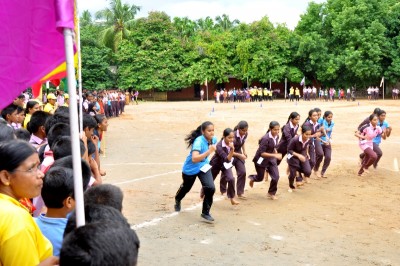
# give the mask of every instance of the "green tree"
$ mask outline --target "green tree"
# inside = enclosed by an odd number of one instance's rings
[[[130,31],[130,27],[134,22],[134,18],[138,11],[140,11],[140,7],[135,5],[124,4],[119,0],[109,0],[109,7],[99,11],[96,14],[96,19],[100,19],[104,20],[105,27],[101,33],[101,42],[106,46],[116,51],[120,42],[128,36]]]

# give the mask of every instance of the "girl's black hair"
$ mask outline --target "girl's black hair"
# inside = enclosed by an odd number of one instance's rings
[[[205,121],[199,126],[185,137],[185,141],[187,144],[187,148],[191,147],[193,144],[196,138],[202,135],[202,133],[208,126],[213,125],[213,123],[209,121]]]
[[[386,111],[385,111],[381,109],[380,109],[378,113],[377,114],[378,117],[382,115],[382,114],[386,114]]]
[[[267,132],[268,133],[276,126],[277,126],[281,125],[276,121],[271,121],[269,125],[269,128]]]
[[[369,121],[371,121],[375,118],[373,117],[378,117],[377,114],[371,114],[369,117]]]
[[[286,123],[286,124],[289,123],[290,120],[294,119],[299,116],[300,116],[297,112],[294,112],[290,113],[290,114]]]
[[[379,108],[375,108],[373,112],[373,114],[377,114],[376,115],[380,112],[381,109]]]
[[[313,109],[318,113],[318,112],[322,112],[320,108],[317,107]]]
[[[0,143],[0,171],[5,170],[9,172],[13,172],[17,168],[29,157],[37,152],[33,146],[27,142],[22,140],[12,140]]]
[[[314,109],[312,109],[308,112],[308,116],[304,122],[303,125],[308,121],[310,121],[310,118],[314,112],[318,112]]]
[[[312,130],[311,127],[310,127],[307,125],[303,124],[301,127],[301,130],[302,134],[303,134],[308,131],[311,131]]]
[[[27,102],[25,111],[25,115],[28,114],[29,114],[29,109],[32,109],[34,106],[39,104],[37,101],[31,100]]]
[[[239,129],[243,129],[248,128],[248,124],[247,121],[240,121],[237,126],[234,127],[234,131],[238,130]]]
[[[231,132],[232,134],[233,130],[230,128],[226,128],[223,132],[223,138],[222,136],[221,140],[224,140],[222,139],[230,135]]]
[[[324,118],[329,117],[327,116],[332,115],[334,114],[330,111],[325,111],[324,116]]]
[[[100,124],[102,123],[105,118],[106,120],[106,116],[101,114],[96,114],[94,117],[97,123],[96,130],[99,128],[99,124]]]

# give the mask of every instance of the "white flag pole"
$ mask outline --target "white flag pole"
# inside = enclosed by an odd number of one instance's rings
[[[73,163],[74,181],[74,195],[76,204],[75,208],[76,212],[76,223],[77,227],[85,225],[84,201],[83,196],[83,192],[82,171],[81,167],[80,144],[78,125],[78,116],[77,103],[76,84],[74,64],[73,35],[73,30],[68,28],[64,28],[63,32],[64,36],[66,59],[67,73],[67,79],[68,89],[70,93],[70,101],[71,103],[69,107],[70,117],[70,125],[72,148]]]
[[[383,101],[385,98],[385,79],[383,76]]]
[[[81,102],[83,98],[82,97],[82,70],[81,53],[80,32],[80,22],[79,15],[78,2],[79,1],[75,0],[75,4],[76,20],[77,24],[76,29],[77,29],[76,36],[76,43],[78,59],[78,78],[79,98],[79,131],[83,133],[83,103]]]

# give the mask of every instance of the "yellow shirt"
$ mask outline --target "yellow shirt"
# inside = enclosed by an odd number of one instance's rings
[[[43,236],[39,228],[34,220],[25,207],[16,200],[0,192],[0,265],[5,266],[30,266],[37,265],[42,261],[52,256],[52,246],[49,240]]]
[[[66,103],[65,103],[61,106],[68,107],[70,106]]]
[[[31,114],[27,113],[29,114],[26,114],[23,124],[23,128],[27,129],[27,125],[28,123],[31,119]]]
[[[298,89],[295,90],[295,95],[298,96],[300,95],[300,90]]]
[[[49,103],[47,103],[44,108],[43,111],[46,112],[50,113],[52,110],[54,114],[55,108],[55,107]]]
[[[291,87],[289,93],[290,95],[294,94],[294,89],[292,88]]]

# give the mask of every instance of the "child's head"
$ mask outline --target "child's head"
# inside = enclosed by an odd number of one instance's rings
[[[47,136],[48,142],[49,145],[51,150],[53,150],[53,146],[57,139],[63,136],[70,136],[70,127],[68,124],[62,123],[58,123],[54,125],[53,125],[49,131]]]
[[[14,123],[17,123],[22,124],[23,120],[24,122],[25,117],[25,113],[24,109],[20,106],[18,106],[17,109],[17,122]]]
[[[318,118],[318,113],[315,109],[311,109],[308,114],[308,119],[314,123],[317,122]]]
[[[383,122],[384,120],[385,122],[386,117],[386,113],[385,111],[381,109],[378,113],[378,115],[377,113],[379,121]]]
[[[33,113],[31,118],[27,126],[28,131],[32,134],[38,134],[40,133],[46,136],[45,126],[47,119],[51,116],[49,113],[42,111],[37,111]]]
[[[63,167],[55,167],[53,166],[47,171],[43,180],[43,185],[41,193],[44,202],[47,208],[56,209],[60,209],[64,208],[67,213],[71,211],[75,207],[74,192],[74,174],[72,169]]]
[[[84,199],[85,205],[90,205],[97,204],[109,206],[113,207],[120,211],[122,211],[123,194],[120,188],[116,186],[109,184],[99,184],[101,185],[94,186],[90,188],[86,191],[84,195]]]
[[[40,105],[37,101],[33,100],[29,100],[31,101],[28,101],[26,105],[25,114],[31,114],[31,115],[35,112],[40,110]]]
[[[101,266],[128,265],[133,266],[137,265],[138,252],[140,244],[138,237],[135,232],[129,227],[125,225],[113,222],[112,220],[107,220],[100,222],[90,223],[75,229],[65,236],[60,253],[60,265]]]
[[[235,132],[237,130],[239,130],[239,134],[240,136],[244,136],[247,133],[248,129],[248,125],[247,121],[240,121],[236,127],[234,128]]]
[[[108,120],[106,116],[99,114],[95,115],[94,117],[97,123],[97,125],[96,129],[103,131],[107,131],[108,125]]]
[[[11,128],[11,127],[1,123],[0,126],[0,142],[6,142],[12,140],[14,140],[16,137],[13,128]]]
[[[27,132],[27,130],[23,128],[16,129],[14,133],[17,139],[19,139],[24,140],[29,142],[31,136],[29,132],[28,130]]]
[[[87,139],[90,139],[93,134],[94,129],[97,127],[97,123],[95,119],[91,116],[87,114],[83,114],[83,129],[86,135]]]
[[[324,115],[324,119],[329,123],[331,122],[333,117],[333,113],[330,111],[325,111]]]
[[[310,139],[311,133],[311,128],[308,126],[304,124],[303,124],[301,128],[302,138],[304,140],[308,139],[309,137]]]
[[[273,137],[276,137],[279,133],[280,128],[280,124],[276,121],[271,121],[269,125],[268,133],[269,131]]]
[[[71,137],[69,136],[62,136],[58,138],[52,146],[51,151],[52,149],[53,153],[54,160],[57,160],[64,157],[72,155],[72,150]],[[82,157],[86,150],[84,144],[82,140],[80,140],[80,153],[81,157]]]
[[[291,114],[289,115],[287,123],[290,121],[294,126],[297,126],[299,123],[300,119],[300,115],[296,112],[291,112],[293,113],[289,113]]]
[[[9,124],[13,123],[17,123],[18,118],[17,117],[18,110],[18,106],[14,104],[10,104],[1,111],[1,115],[5,121]]]
[[[317,113],[318,114],[318,118],[320,118],[322,113],[321,109],[317,107],[318,108],[314,108],[314,109]]]
[[[228,144],[232,142],[233,142],[234,138],[234,132],[231,128],[227,128],[223,131],[223,135],[222,140],[224,140],[225,143]]]
[[[88,186],[90,179],[91,175],[91,171],[89,166],[85,160],[81,159],[82,179],[83,186],[83,190],[86,190]],[[53,163],[52,168],[57,167],[61,167],[66,168],[73,169],[73,161],[72,156],[68,156],[57,160],[55,160],[54,165]]]

